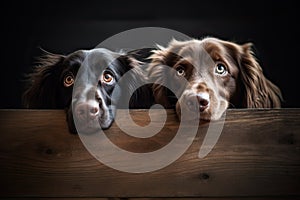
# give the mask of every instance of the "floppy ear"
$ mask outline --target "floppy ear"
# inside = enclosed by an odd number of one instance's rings
[[[44,55],[39,58],[38,63],[33,69],[33,71],[25,76],[28,87],[25,91],[22,96],[23,105],[27,108],[56,108],[56,103],[55,99],[56,95],[56,90],[60,74],[58,73],[59,67],[63,60],[64,60],[65,56],[61,55],[53,54],[44,51]]]
[[[168,48],[164,48],[160,46],[158,46],[159,50],[152,50],[153,54],[149,57],[151,59],[151,63],[149,65],[147,69],[148,71],[148,75],[152,83],[153,82],[154,83],[152,87],[155,103],[161,104],[162,105],[166,108],[171,108],[172,106],[172,102],[170,102],[168,96],[170,92],[167,88],[162,85],[166,85],[168,78],[167,79],[168,74],[166,68],[166,66],[173,67],[173,65],[177,62],[180,57],[178,53],[182,47],[188,43],[188,41],[178,41],[174,39],[169,43]]]
[[[126,84],[120,84],[119,86],[122,92],[123,97],[129,97],[130,99],[129,104],[129,108],[151,108],[149,107],[153,105],[153,97],[150,86],[149,85],[147,81],[148,80],[146,74],[145,70],[143,69],[144,65],[144,63],[136,59],[131,55],[123,55],[118,58],[118,60],[122,66],[126,69],[124,72],[125,73],[129,71],[129,74],[126,74]],[[127,95],[131,95],[132,93],[132,96],[125,96]],[[122,105],[126,107],[128,106],[126,105]]]
[[[277,108],[281,107],[281,103],[282,97],[280,89],[264,76],[263,71],[261,67],[257,61],[251,48],[253,44],[248,43],[241,46],[241,53],[239,61],[240,78],[242,83],[243,101],[244,106],[248,108]]]
[[[167,95],[166,97],[167,92],[166,88],[161,85],[165,83],[165,81],[166,81],[164,76],[166,75],[165,72],[165,66],[167,62],[168,58],[169,51],[166,49],[158,49],[160,50],[155,50],[153,51],[153,55],[150,56],[151,62],[148,67],[147,69],[148,71],[148,75],[150,79],[153,84],[152,86],[152,90],[154,98],[155,103],[161,104],[162,105],[167,108],[171,107],[170,106],[170,102],[168,100]]]

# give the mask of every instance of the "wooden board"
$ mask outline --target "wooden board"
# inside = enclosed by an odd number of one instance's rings
[[[300,109],[246,110],[228,110],[223,131],[216,145],[210,153],[203,159],[198,159],[198,153],[209,124],[201,122],[197,135],[189,149],[175,162],[165,168],[149,173],[135,174],[122,172],[111,168],[101,163],[88,152],[77,135],[70,134],[67,129],[64,111],[60,110],[0,110],[0,161],[0,198],[11,197],[66,197],[79,197],[83,198],[104,197],[196,197],[219,198],[240,198],[244,197],[261,198],[281,197],[286,198],[300,197]],[[135,152],[148,152],[161,148],[172,140],[178,128],[178,121],[173,111],[168,109],[168,118],[165,128],[158,134],[148,139],[139,139],[133,138],[121,132],[115,124],[105,133],[114,143],[123,148]],[[147,124],[150,119],[146,110],[133,110],[131,115],[137,124]],[[123,119],[125,124],[127,119]]]

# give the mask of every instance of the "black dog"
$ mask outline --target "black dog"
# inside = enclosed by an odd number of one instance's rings
[[[77,126],[76,125],[77,131],[88,133],[94,132],[100,125],[102,129],[106,129],[110,127],[115,117],[115,112],[117,108],[145,108],[149,108],[153,103],[153,98],[150,86],[146,84],[147,79],[143,70],[140,65],[140,62],[129,54],[121,54],[102,48],[90,50],[87,54],[85,60],[78,72],[76,86],[73,90],[73,103],[72,101],[73,110],[69,109],[68,116],[68,123],[75,121]],[[119,80],[124,77],[122,76],[128,72],[126,80],[119,84]],[[129,105],[122,101],[128,99]],[[113,94],[113,90],[117,90],[114,96]],[[75,120],[70,119],[75,116]]]
[[[114,113],[119,100],[124,98],[127,93],[134,93],[130,99],[129,104],[129,108],[148,108],[154,103],[150,85],[145,85],[133,92],[129,90],[137,84],[146,83],[146,78],[138,60],[145,61],[150,53],[150,49],[135,50],[128,53],[116,53],[103,48],[88,50],[79,50],[67,56],[52,54],[48,53],[40,59],[40,63],[28,77],[31,84],[25,92],[23,98],[25,107],[30,108],[42,108],[65,109],[67,114],[67,121],[70,132],[76,133],[76,129],[74,125],[73,114],[76,115],[77,128],[83,129],[87,131],[92,131],[93,127],[89,126],[95,122],[93,121],[98,121],[103,129],[109,128],[114,118]],[[83,64],[89,77],[93,77],[94,81],[84,84],[85,80],[79,81],[80,83],[74,92],[73,106],[74,114],[72,110],[71,104],[74,81],[78,71]],[[118,85],[118,80],[131,69],[131,79],[127,81],[125,85]],[[111,99],[112,92],[117,85],[120,89],[121,93],[117,98]]]

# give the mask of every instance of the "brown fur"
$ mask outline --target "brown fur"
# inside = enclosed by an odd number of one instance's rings
[[[229,106],[237,108],[278,108],[281,106],[282,96],[279,88],[266,78],[261,67],[257,61],[251,47],[254,46],[250,43],[240,44],[211,37],[208,37],[201,40],[192,39],[187,41],[182,41],[172,40],[166,48],[162,47],[154,51],[150,58],[152,59],[148,69],[150,77],[155,84],[153,84],[153,90],[155,101],[167,108],[175,107],[180,116],[180,109],[186,100],[191,96],[199,94],[200,92],[209,94],[210,105],[201,116],[202,119],[218,119]],[[168,81],[172,81],[172,84],[178,84],[178,77],[167,73],[165,66],[175,69],[179,66],[183,66],[185,70],[185,77],[189,83],[182,92],[181,90],[176,106],[172,104],[168,95],[168,89],[159,84]],[[215,64],[220,62],[225,65],[228,72],[229,73],[223,76],[216,75],[213,71]]]

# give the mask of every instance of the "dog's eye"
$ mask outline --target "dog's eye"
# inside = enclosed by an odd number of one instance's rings
[[[215,68],[215,73],[219,75],[226,75],[227,73],[227,71],[225,65],[221,63],[218,63]]]
[[[64,85],[65,87],[69,87],[73,85],[74,83],[74,78],[72,74],[70,74],[64,77]]]
[[[103,81],[108,84],[112,83],[114,80],[114,78],[112,74],[108,72],[104,72],[102,78]]]
[[[183,67],[181,66],[180,66],[176,68],[177,74],[179,76],[185,76],[185,71]]]

